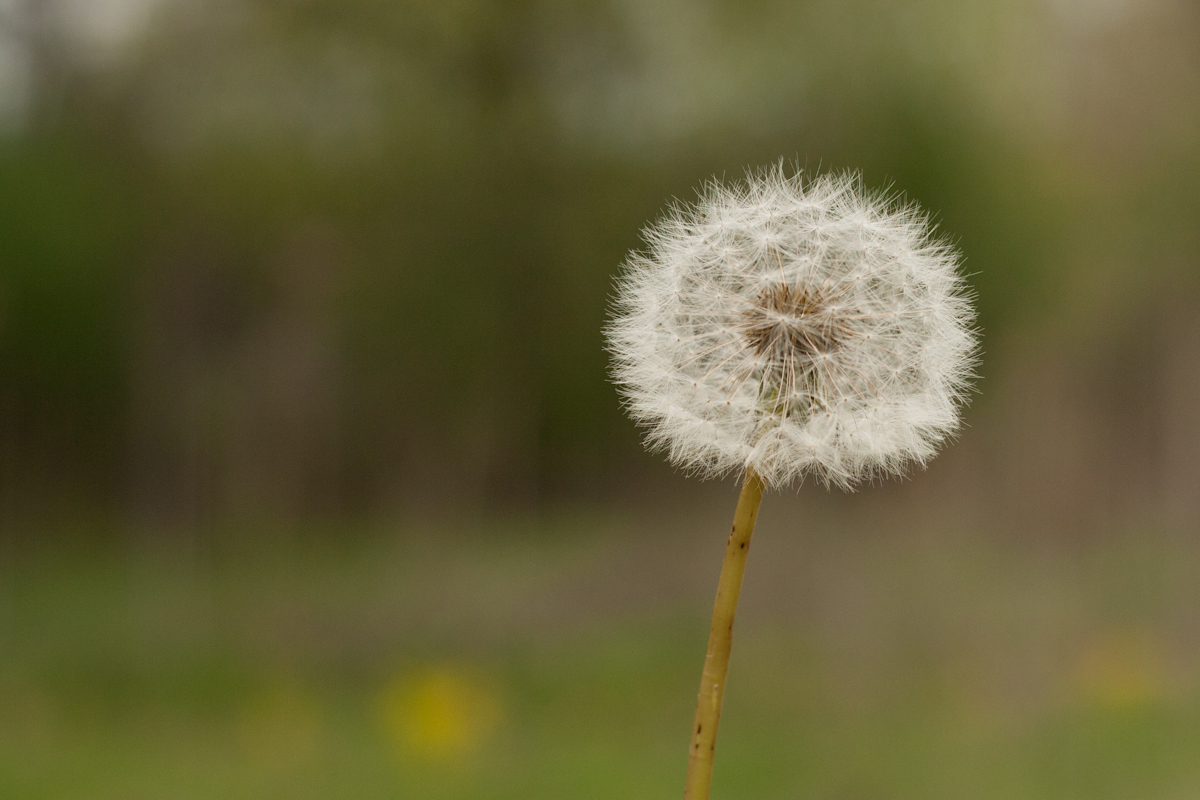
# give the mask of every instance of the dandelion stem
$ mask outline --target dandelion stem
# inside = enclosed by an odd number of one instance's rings
[[[709,796],[717,730],[731,652],[733,627],[749,546],[765,487],[763,481],[752,469],[748,469],[738,501],[721,571],[713,613],[707,652],[701,679],[695,720],[693,724],[684,800],[707,800]]]

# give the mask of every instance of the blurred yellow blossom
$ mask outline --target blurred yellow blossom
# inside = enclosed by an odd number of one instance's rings
[[[474,752],[493,736],[502,714],[502,707],[497,693],[482,676],[461,667],[445,665],[397,675],[385,687],[380,698],[382,717],[388,735],[401,753],[432,760],[446,760],[458,758]]]
[[[1084,700],[1093,705],[1114,710],[1131,710],[1156,704],[1164,699],[1169,689],[1166,660],[1160,638],[1150,631],[1125,630],[1110,632],[1096,639],[1084,651],[1077,665],[1075,675],[1077,688]]]

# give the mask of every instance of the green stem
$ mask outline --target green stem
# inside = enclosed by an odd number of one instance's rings
[[[695,720],[693,724],[684,800],[708,800],[709,796],[717,730],[731,652],[733,625],[750,542],[765,487],[760,477],[752,470],[748,469],[739,498],[730,535],[726,547],[713,613],[708,646],[700,687]]]

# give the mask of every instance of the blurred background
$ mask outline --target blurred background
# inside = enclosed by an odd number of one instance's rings
[[[607,378],[601,333],[615,271],[647,222],[706,179],[785,159],[810,171],[850,168],[921,203],[962,251],[979,301],[983,375],[961,438],[923,472],[849,495],[811,486],[767,497],[747,576],[716,767],[715,798],[1194,798],[1200,793],[1200,15],[1188,0],[557,0],[0,0],[0,796],[18,798],[653,798],[678,796],[711,601],[737,486],[689,480],[643,449]]]

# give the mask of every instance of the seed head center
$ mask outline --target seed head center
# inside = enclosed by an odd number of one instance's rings
[[[780,364],[790,363],[800,365],[810,364],[821,357],[837,351],[841,337],[838,318],[831,310],[825,296],[817,289],[793,286],[783,282],[766,286],[742,314],[741,329],[750,346],[759,353]]]

